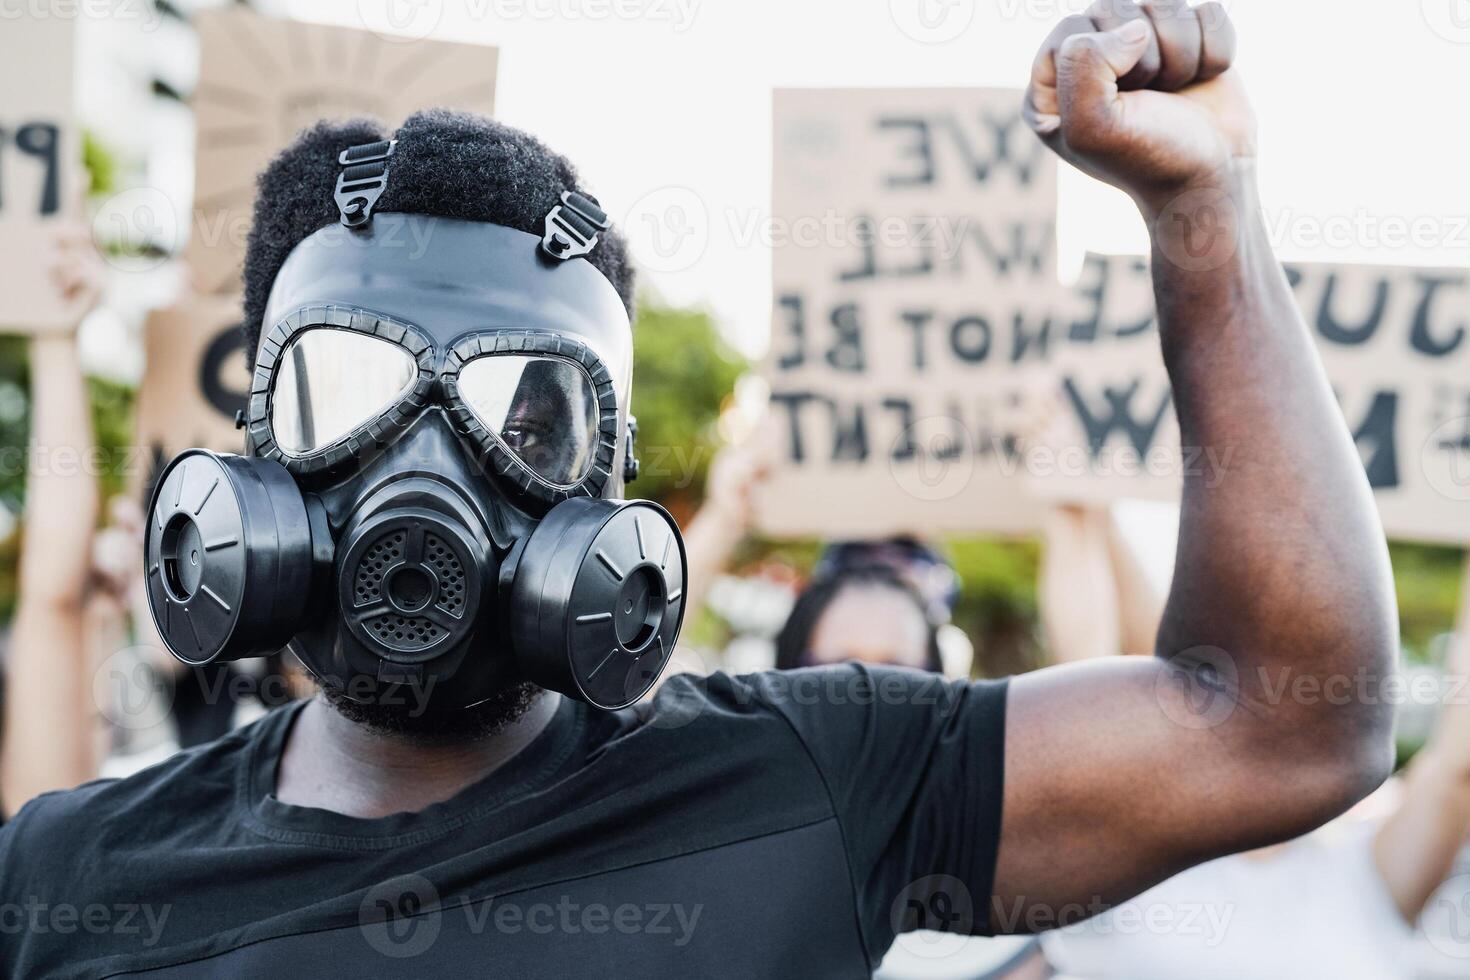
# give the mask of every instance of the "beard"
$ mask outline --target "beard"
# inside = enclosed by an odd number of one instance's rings
[[[498,691],[490,698],[473,706],[449,708],[431,698],[404,692],[400,697],[384,697],[371,702],[353,701],[340,690],[327,685],[318,685],[324,700],[341,716],[378,734],[425,744],[449,744],[480,740],[498,734],[525,714],[545,691],[541,688],[528,682],[520,682]]]

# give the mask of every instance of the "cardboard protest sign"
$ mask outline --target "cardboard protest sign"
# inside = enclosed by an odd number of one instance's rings
[[[367,31],[267,18],[238,5],[198,13],[196,19],[200,40],[200,78],[193,100],[197,126],[195,207],[186,256],[202,291],[236,292],[254,197],[256,176],[274,155],[304,129],[324,118],[373,117],[392,128],[416,110],[432,107],[458,108],[489,115],[493,112],[498,50],[486,46],[384,37]]]
[[[1286,270],[1362,458],[1390,538],[1460,544],[1470,541],[1470,333],[1470,272],[1454,269],[1287,263]],[[1037,491],[1048,498],[1097,503],[1124,498],[1176,498],[1186,467],[1208,480],[1229,479],[1230,447],[1181,450],[1170,391],[1160,355],[1147,262],[1139,258],[1090,256],[1075,291],[1066,328],[1068,343],[1055,359],[1061,391],[1057,424],[1025,463]]]
[[[5,286],[0,292],[0,330],[29,332],[73,326],[83,311],[61,301],[50,284],[48,263],[50,224],[77,214],[81,187],[78,179],[81,157],[80,133],[73,116],[75,18],[56,16],[6,18],[0,60],[0,216],[0,267],[5,268]]]
[[[1212,480],[1228,477],[1230,447],[1182,448],[1160,353],[1148,262],[1138,257],[1089,255],[1078,282],[1064,287],[1054,277],[1055,174],[1053,161],[1019,119],[1020,92],[988,90],[801,90],[776,93],[774,119],[772,350],[765,365],[780,461],[773,478],[756,496],[758,522],[767,533],[869,537],[904,532],[1023,532],[1035,529],[1043,508],[1061,502],[1100,504],[1127,498],[1176,498],[1186,470]],[[1457,544],[1470,537],[1470,270],[1288,263],[1286,270],[1360,452],[1390,537]]]
[[[1054,159],[1021,121],[1017,91],[977,89],[885,90],[778,90],[774,102],[773,252],[774,314],[771,352],[764,368],[781,445],[776,473],[756,494],[757,521],[766,533],[871,536],[904,532],[1025,531],[1037,525],[1041,505],[1027,496],[1014,460],[1018,431],[1026,425],[1028,371],[1044,364],[1054,326],[1056,174]]]
[[[145,328],[146,369],[137,396],[137,441],[148,461],[138,474],[140,494],[148,488],[161,466],[183,449],[194,447],[237,453],[244,451],[244,432],[234,427],[235,412],[246,407],[250,379],[240,332],[241,297],[192,295],[177,305],[151,313]]]

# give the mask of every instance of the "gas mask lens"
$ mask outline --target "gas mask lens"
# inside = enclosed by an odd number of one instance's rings
[[[595,391],[587,372],[572,361],[550,356],[494,355],[471,360],[460,372],[459,392],[468,408],[499,441],[545,482],[558,486],[571,486],[586,476],[593,460],[597,441],[599,415]]]
[[[356,331],[325,327],[302,332],[282,354],[271,399],[271,428],[281,451],[292,456],[307,455],[332,445],[394,405],[406,392],[416,377],[418,367],[411,353],[394,343]]]

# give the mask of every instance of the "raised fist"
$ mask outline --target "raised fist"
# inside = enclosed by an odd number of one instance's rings
[[[1032,128],[1058,154],[1081,169],[1131,194],[1144,208],[1158,207],[1186,188],[1222,182],[1237,162],[1254,156],[1254,120],[1236,72],[1230,70],[1235,50],[1235,31],[1222,5],[1212,1],[1193,8],[1184,0],[1097,0],[1086,13],[1066,17],[1048,36],[1035,60],[1025,102],[1025,115]]]

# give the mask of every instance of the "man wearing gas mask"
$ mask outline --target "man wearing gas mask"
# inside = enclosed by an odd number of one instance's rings
[[[162,476],[152,502],[146,560],[154,615],[171,650],[192,664],[293,649],[326,693],[133,777],[39,798],[0,832],[0,953],[7,976],[511,976],[855,977],[869,974],[899,933],[922,928],[974,933],[1039,931],[1079,919],[1206,858],[1295,836],[1339,812],[1381,780],[1392,760],[1384,698],[1280,697],[1280,677],[1373,682],[1391,671],[1397,632],[1385,547],[1359,462],[1255,210],[1250,112],[1230,65],[1234,36],[1220,6],[1108,4],[1062,22],[1038,55],[1026,104],[1036,132],[1063,156],[1133,195],[1153,231],[1161,328],[1186,444],[1229,450],[1230,470],[1217,485],[1186,475],[1178,569],[1156,656],[1059,667],[1006,682],[957,683],[906,669],[831,667],[746,677],[673,678],[646,701],[681,624],[684,559],[677,528],[656,506],[618,500],[636,449],[629,412],[631,276],[618,238],[566,162],[516,130],[447,112],[417,115],[392,135],[366,124],[321,126],[299,138],[263,175],[247,265],[247,318],[255,359],[244,456],[185,453]],[[1194,219],[1188,194],[1203,195],[1233,234],[1217,262],[1174,261]]]

